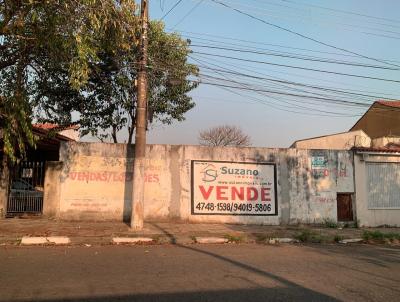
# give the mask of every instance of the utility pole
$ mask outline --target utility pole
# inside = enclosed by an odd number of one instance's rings
[[[148,87],[147,78],[147,64],[148,32],[148,6],[149,0],[141,0],[141,22],[140,53],[138,63],[137,99],[136,110],[136,122],[135,145],[133,180],[132,209],[131,220],[131,228],[135,230],[140,230],[143,228],[144,210],[144,193],[145,179],[144,175],[145,171],[146,137],[147,111],[146,113],[147,101],[147,91]]]

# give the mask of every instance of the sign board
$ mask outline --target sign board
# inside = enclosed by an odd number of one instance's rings
[[[192,160],[191,171],[192,175],[191,192],[191,211],[193,215],[244,215],[265,216],[278,215],[277,200],[276,173],[276,166],[272,163],[253,163]]]
[[[312,156],[311,161],[312,170],[313,169],[325,169],[327,166],[327,161],[324,156]]]
[[[326,177],[329,175],[328,166],[328,161],[326,157],[324,156],[312,156],[311,159],[311,168],[312,176],[315,178],[321,178]]]

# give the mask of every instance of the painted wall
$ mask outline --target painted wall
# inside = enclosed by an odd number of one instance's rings
[[[352,153],[347,151],[252,148],[214,148],[195,146],[149,145],[147,151],[145,198],[145,218],[157,220],[177,219],[195,222],[209,222],[263,224],[314,223],[327,218],[337,220],[336,196],[337,192],[354,192]],[[65,219],[114,220],[129,219],[131,211],[133,147],[121,144],[79,143],[62,143],[59,159],[64,163],[60,176],[60,200],[56,216]],[[267,162],[276,164],[278,212],[276,216],[193,215],[191,215],[191,164],[192,160],[243,162]]]
[[[367,185],[367,177],[366,164],[369,162],[400,162],[400,156],[371,155],[359,155],[354,156],[355,179],[356,193],[356,213],[360,226],[369,227],[373,227],[385,225],[396,226],[400,227],[400,209],[369,209],[367,195],[370,189]],[[382,182],[377,185],[384,185]]]
[[[330,150],[328,149],[343,150],[350,150],[353,146],[362,147],[370,147],[371,143],[371,139],[361,130],[357,130],[355,131],[347,132],[318,137],[301,140],[294,142],[291,147],[301,149],[323,149]]]

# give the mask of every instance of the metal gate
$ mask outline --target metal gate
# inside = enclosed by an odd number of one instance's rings
[[[368,209],[400,209],[400,163],[390,162],[385,163],[377,162],[366,162],[367,182],[367,193]]]
[[[24,214],[42,214],[43,205],[44,170],[45,162],[35,162],[23,161],[11,168],[9,195],[7,205],[7,215],[12,216]]]

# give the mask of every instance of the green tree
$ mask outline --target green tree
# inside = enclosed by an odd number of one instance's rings
[[[117,133],[123,129],[127,129],[127,142],[132,143],[135,126],[137,90],[135,84],[139,51],[137,46],[124,49],[116,48],[112,38],[113,32],[106,34],[107,38],[100,41],[101,47],[97,55],[98,60],[91,65],[92,72],[89,76],[87,84],[77,93],[68,91],[68,87],[63,86],[62,90],[67,89],[64,93],[53,88],[46,90],[45,99],[55,101],[37,102],[43,104],[41,114],[45,121],[64,123],[71,118],[70,112],[76,112],[79,117],[74,121],[80,124],[82,135],[90,134],[102,140],[110,139],[114,142],[118,142]],[[194,107],[194,103],[188,93],[198,85],[189,79],[198,74],[198,68],[187,61],[190,50],[188,42],[175,33],[166,33],[162,22],[152,21],[149,28],[149,40],[148,79],[149,85],[148,108],[148,119],[150,123],[156,120],[169,124],[175,120],[182,121],[186,112]],[[62,65],[55,68],[49,68],[45,73],[53,79],[61,78],[67,74]],[[40,97],[44,96],[42,89],[40,89]],[[49,79],[45,79],[44,87]],[[61,83],[56,87],[62,87]],[[62,102],[57,98],[63,98]],[[61,107],[56,105],[62,103]]]
[[[134,0],[63,0],[0,0],[0,121],[5,153],[13,159],[19,156],[23,156],[26,145],[34,145],[34,139],[31,129],[32,118],[51,104],[55,104],[55,111],[60,111],[63,105],[47,98],[48,90],[67,92],[76,98],[81,98],[80,93],[83,86],[87,83],[92,72],[92,63],[98,61],[98,54],[102,47],[101,41],[105,40],[108,33],[113,32],[112,41],[115,48],[128,50],[136,44],[137,40],[135,35],[137,26],[136,8]],[[56,79],[44,73],[49,70],[58,70]],[[51,80],[45,83],[45,79]]]

